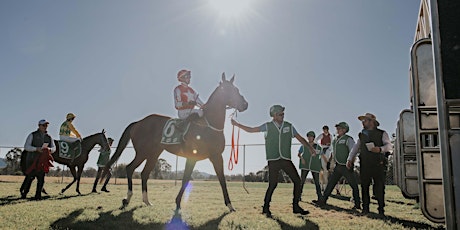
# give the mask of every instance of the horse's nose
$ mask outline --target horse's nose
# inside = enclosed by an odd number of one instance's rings
[[[248,106],[248,103],[245,99],[241,106],[240,111],[241,112],[247,110]]]

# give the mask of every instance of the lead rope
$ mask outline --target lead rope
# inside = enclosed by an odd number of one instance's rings
[[[235,164],[236,165],[238,162],[238,152],[239,144],[240,130],[238,127],[238,134],[235,147],[235,126],[233,126],[232,129],[232,134],[231,147],[230,158],[228,164],[228,168],[231,172],[233,169]],[[230,116],[233,120],[233,117],[237,117],[237,111],[235,108],[235,110]]]

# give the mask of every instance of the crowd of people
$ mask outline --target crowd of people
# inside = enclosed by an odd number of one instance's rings
[[[317,198],[311,202],[322,208],[327,206],[327,200],[341,178],[345,177],[352,189],[354,205],[352,209],[356,211],[361,210],[362,215],[367,215],[369,211],[370,200],[369,187],[372,181],[374,194],[378,202],[378,214],[384,217],[385,171],[386,164],[385,153],[390,151],[392,146],[387,132],[378,128],[379,124],[375,115],[368,113],[357,118],[362,122],[363,129],[359,134],[359,139],[355,142],[353,138],[347,134],[350,126],[345,122],[340,122],[335,125],[337,135],[331,139],[328,126],[324,126],[322,134],[316,140],[314,131],[307,131],[306,136],[308,141],[299,134],[292,124],[284,120],[285,108],[280,105],[272,105],[269,114],[272,120],[255,127],[246,126],[232,119],[232,124],[250,133],[259,132],[265,132],[265,140],[266,158],[269,170],[269,184],[266,193],[262,213],[271,218],[270,203],[273,192],[278,182],[278,174],[281,169],[288,175],[294,184],[293,199],[293,213],[307,214],[310,212],[300,207],[299,203],[308,172],[312,172]],[[298,152],[299,164],[301,171],[301,176],[298,175],[291,158],[291,142],[294,137],[302,144]],[[332,159],[335,164],[324,191],[320,188],[319,175],[321,170],[329,171]],[[354,171],[354,164],[359,152],[360,162],[360,172],[362,207],[357,180]],[[325,170],[321,165],[326,165]]]
[[[314,131],[307,131],[305,140],[290,122],[284,120],[285,107],[278,105],[274,105],[268,110],[271,120],[255,127],[249,127],[238,122],[232,118],[231,123],[247,132],[253,133],[260,132],[265,132],[265,145],[266,159],[268,163],[269,183],[265,195],[262,213],[269,217],[272,216],[270,205],[273,193],[277,186],[279,171],[283,170],[290,178],[294,185],[293,192],[292,207],[293,213],[304,215],[310,214],[298,204],[301,199],[303,186],[310,171],[315,185],[317,199],[311,201],[319,207],[325,207],[329,197],[341,178],[345,177],[352,189],[354,205],[353,210],[362,210],[361,214],[368,214],[370,202],[369,187],[373,181],[373,191],[378,204],[378,213],[384,217],[385,162],[385,154],[391,150],[392,146],[387,132],[378,128],[380,124],[375,115],[368,113],[357,118],[362,124],[363,128],[356,142],[349,134],[349,125],[345,122],[340,122],[335,125],[337,135],[333,136],[329,133],[329,129],[326,125],[322,127],[323,132],[317,138]],[[27,138],[24,148],[28,153],[26,161],[28,170],[23,184],[20,190],[22,199],[26,197],[32,182],[36,177],[38,181],[34,199],[41,199],[46,168],[40,167],[34,167],[40,155],[53,153],[56,149],[52,137],[46,132],[49,122],[43,119],[38,122],[38,129],[30,134]],[[178,111],[178,117],[184,121],[177,127],[182,130],[184,125],[196,118],[203,116],[203,109],[205,105],[194,90],[189,86],[191,78],[191,71],[183,69],[177,73],[177,78],[180,83],[174,90],[175,107]],[[73,113],[69,113],[60,128],[60,139],[69,142],[81,142],[81,136],[72,123],[76,117]],[[110,149],[101,149],[98,164],[99,170],[92,190],[96,193],[96,188],[99,177],[110,156]],[[292,138],[297,139],[302,145],[298,151],[300,176],[297,171],[291,157]],[[357,155],[360,159],[361,202],[357,180],[354,171],[354,165]],[[321,187],[319,179],[321,174],[326,177],[327,184],[325,189]],[[102,191],[108,192],[106,187],[111,175],[109,170],[109,176],[102,187]],[[108,138],[109,147],[113,142],[113,138]],[[335,161],[335,167],[331,170],[331,161]]]

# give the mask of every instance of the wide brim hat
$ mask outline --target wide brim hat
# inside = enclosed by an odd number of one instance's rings
[[[362,121],[366,119],[366,118],[371,120],[374,121],[376,126],[379,126],[380,124],[377,120],[375,115],[371,113],[367,113],[364,115],[358,116],[358,120]]]

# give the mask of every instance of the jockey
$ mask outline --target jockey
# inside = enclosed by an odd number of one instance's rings
[[[75,118],[76,116],[72,113],[68,113],[66,117],[66,121],[65,121],[61,124],[60,129],[59,136],[60,134],[60,140],[73,143],[71,142],[81,141],[82,138],[80,134],[73,125],[72,122]]]
[[[183,69],[177,73],[177,80],[182,83],[174,89],[175,107],[178,111],[178,118],[188,121],[198,117],[196,116],[202,117],[204,112],[200,108],[203,108],[204,104],[199,97],[199,95],[189,86],[191,77],[191,71]],[[195,109],[196,104],[200,109],[198,109]],[[196,114],[193,116],[189,115]]]

